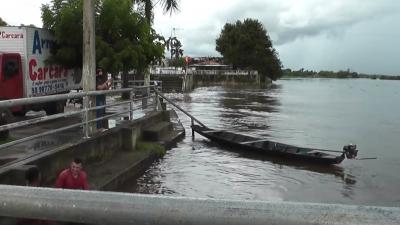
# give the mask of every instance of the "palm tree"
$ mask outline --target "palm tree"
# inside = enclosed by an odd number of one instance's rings
[[[158,1],[153,4],[153,0],[132,0],[132,3],[137,3],[142,9],[144,13],[146,20],[151,24],[153,20],[153,10],[156,5],[160,3],[163,6],[164,12],[165,13],[169,12],[171,15],[174,11],[178,11],[179,10],[178,5],[178,1],[180,0],[156,0]]]
[[[170,37],[166,42],[166,47],[171,53],[171,59],[175,58],[176,59],[177,59],[183,56],[183,51],[181,42],[176,38],[178,37]]]

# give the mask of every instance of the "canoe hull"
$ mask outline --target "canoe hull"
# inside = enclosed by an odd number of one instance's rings
[[[339,156],[329,154],[320,149],[316,149],[299,147],[257,138],[249,136],[234,133],[226,131],[219,131],[210,129],[205,127],[201,127],[197,125],[193,125],[192,129],[199,134],[217,143],[227,146],[246,151],[250,151],[255,152],[262,154],[297,160],[305,161],[314,163],[325,164],[338,164],[342,162],[345,157],[343,153]]]

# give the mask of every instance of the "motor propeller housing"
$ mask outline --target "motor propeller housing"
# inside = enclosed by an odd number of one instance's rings
[[[357,145],[353,144],[348,144],[343,147],[343,151],[347,159],[355,159],[357,157],[358,151],[356,148],[357,148]]]

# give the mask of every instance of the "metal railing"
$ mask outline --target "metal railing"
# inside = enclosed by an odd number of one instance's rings
[[[148,105],[146,101],[146,106],[152,106],[157,107],[157,102],[158,98],[156,92],[150,92],[150,90],[159,90],[161,82],[151,81],[149,86],[140,86],[135,84],[142,84],[142,81],[133,81],[134,85],[130,88],[100,91],[81,92],[55,95],[7,100],[0,101],[0,109],[11,108],[16,106],[36,104],[59,101],[65,101],[69,99],[84,99],[90,96],[105,95],[114,95],[124,93],[129,93],[131,99],[124,101],[116,102],[105,104],[105,105],[86,108],[76,111],[61,113],[53,115],[39,117],[22,121],[7,124],[0,126],[0,131],[10,130],[57,119],[82,114],[82,122],[73,124],[60,128],[54,129],[30,136],[11,141],[4,144],[0,145],[0,149],[8,147],[28,141],[40,137],[59,132],[78,127],[83,127],[84,131],[83,132],[88,138],[88,124],[101,120],[128,114],[129,121],[133,119],[132,115],[135,110],[141,109],[145,106],[138,107],[134,107],[134,102],[154,98],[153,102]],[[108,107],[118,106],[120,105],[129,105],[129,109],[127,110],[117,112],[90,120],[88,120],[86,115],[89,111],[107,108]]]
[[[363,224],[379,224],[392,225],[399,224],[400,218],[400,207],[384,207],[310,203],[292,202],[244,201],[175,197],[109,192],[73,190],[16,186],[0,185],[0,216],[20,218],[27,218],[93,224],[127,225],[131,224],[168,225],[192,224],[203,225],[215,224],[222,225],[226,224],[235,225],[249,224],[254,225],[278,224],[291,225],[331,224],[338,225]]]

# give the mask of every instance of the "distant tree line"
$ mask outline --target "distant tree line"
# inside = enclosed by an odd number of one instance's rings
[[[337,72],[331,71],[319,71],[319,72],[311,70],[306,70],[302,69],[298,70],[284,69],[283,72],[283,77],[289,78],[287,77],[309,78],[367,78],[372,79],[393,80],[400,80],[400,76],[377,75],[373,75],[363,74],[355,72],[351,72],[350,70],[342,70]]]

